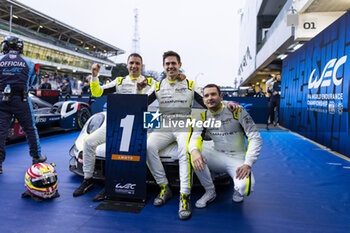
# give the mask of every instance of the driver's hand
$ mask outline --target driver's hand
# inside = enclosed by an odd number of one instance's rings
[[[147,79],[145,77],[141,77],[137,80],[136,85],[137,83],[137,90],[141,91],[145,86],[146,88],[147,83]]]
[[[243,110],[244,108],[244,107],[236,103],[232,102],[228,102],[227,104],[227,108],[232,112],[239,111],[239,110]]]
[[[92,76],[94,77],[98,76],[99,70],[100,72],[101,65],[97,63],[96,63],[92,65]]]
[[[192,162],[195,169],[202,172],[204,169],[204,164],[206,164],[207,163],[205,159],[200,152],[196,149],[194,150],[193,150],[191,154],[192,158]]]
[[[240,180],[245,178],[249,177],[249,176],[251,172],[251,168],[250,166],[245,164],[246,165],[240,166],[242,167],[237,168],[236,173],[236,178]]]
[[[182,81],[186,79],[186,75],[181,73],[180,72],[177,76],[177,79],[180,81]]]

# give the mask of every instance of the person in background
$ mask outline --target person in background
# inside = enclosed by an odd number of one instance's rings
[[[39,89],[51,90],[52,89],[51,84],[47,81],[49,81],[49,75],[45,74],[43,77],[43,79],[39,87]]]
[[[260,87],[259,86],[259,90],[256,94],[255,97],[265,97],[265,93],[264,93],[262,88]]]
[[[269,103],[269,108],[268,106],[269,112],[269,120],[270,120],[267,124],[267,128],[269,123],[273,123],[275,127],[279,122],[279,116],[280,104],[281,84],[281,74],[277,74],[276,76],[270,79],[266,82],[266,85],[271,86],[272,86],[271,93],[271,95]],[[274,115],[274,110],[276,106],[277,114],[277,119],[274,119],[275,113]]]
[[[62,82],[63,82],[63,84],[61,88],[62,97],[63,96],[69,96],[67,95],[71,96],[72,94],[72,90],[70,82],[68,78],[64,78]]]
[[[254,97],[256,93],[255,88],[251,85],[253,84],[249,83],[249,86],[247,90],[246,89],[246,94],[244,94],[248,97]]]
[[[90,84],[91,76],[88,76],[85,80],[83,84],[82,93],[83,94],[89,94],[91,93],[90,88]]]

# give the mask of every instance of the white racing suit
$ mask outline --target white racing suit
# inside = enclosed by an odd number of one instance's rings
[[[221,108],[217,112],[212,113],[208,110],[201,113],[197,119],[208,124],[203,126],[195,127],[189,145],[189,150],[191,153],[194,149],[198,149],[206,160],[208,165],[204,164],[205,169],[201,172],[196,170],[196,173],[201,183],[206,190],[213,189],[214,185],[210,174],[210,170],[217,172],[226,172],[231,176],[234,182],[234,188],[242,195],[249,195],[250,191],[252,191],[255,181],[252,171],[250,177],[240,180],[236,179],[236,169],[244,164],[248,164],[251,168],[256,161],[260,153],[262,145],[262,140],[257,128],[253,120],[246,110],[240,110],[233,113],[227,109],[227,107],[222,104]],[[203,137],[208,137],[212,139],[214,143],[214,148],[202,148]],[[249,142],[248,148],[246,151],[245,140],[245,136],[247,137]],[[221,121],[221,126],[214,125]]]
[[[138,79],[144,77],[132,78],[129,76],[125,77],[118,77],[113,81],[105,85],[101,86],[99,85],[99,81],[97,77],[93,77],[90,83],[91,92],[93,96],[98,97],[103,95],[112,93],[125,94],[146,94],[154,92],[154,87],[155,81],[151,78],[147,78],[147,85],[141,91],[137,90],[137,85],[136,83]],[[107,120],[105,120],[101,127],[96,130],[90,134],[84,139],[83,148],[83,165],[84,179],[88,179],[94,176],[93,175],[95,166],[96,148],[100,145],[106,142],[106,124]]]
[[[179,171],[180,181],[180,192],[184,194],[190,194],[191,184],[191,168],[190,157],[187,151],[187,147],[189,139],[189,127],[178,127],[174,125],[170,126],[170,122],[186,121],[190,117],[192,104],[194,98],[200,105],[204,106],[201,95],[201,90],[195,86],[194,82],[186,79],[181,81],[169,81],[167,78],[156,84],[155,91],[149,97],[149,103],[152,103],[156,99],[158,100],[160,112],[162,113],[163,122],[167,122],[168,128],[163,124],[159,130],[154,130],[150,135],[147,141],[147,163],[150,170],[158,185],[169,184],[165,172],[165,171],[159,156],[159,151],[163,149],[176,140],[178,146]]]

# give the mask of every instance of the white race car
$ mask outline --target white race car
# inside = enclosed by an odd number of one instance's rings
[[[49,127],[53,127],[57,126],[64,129],[81,129],[90,117],[91,115],[91,108],[89,104],[83,102],[77,101],[60,101],[53,104],[49,103],[34,95],[29,92],[29,97],[33,107],[34,117],[38,130],[45,129]],[[24,136],[24,132],[16,119],[12,119],[11,125],[9,130],[8,137],[9,139],[14,138],[21,136]]]

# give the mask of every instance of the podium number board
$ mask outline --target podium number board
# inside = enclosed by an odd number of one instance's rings
[[[146,200],[146,150],[147,130],[143,128],[143,112],[147,112],[147,95],[125,94],[115,94],[107,96],[107,124],[106,147],[106,175],[105,186],[107,199],[131,199]]]

